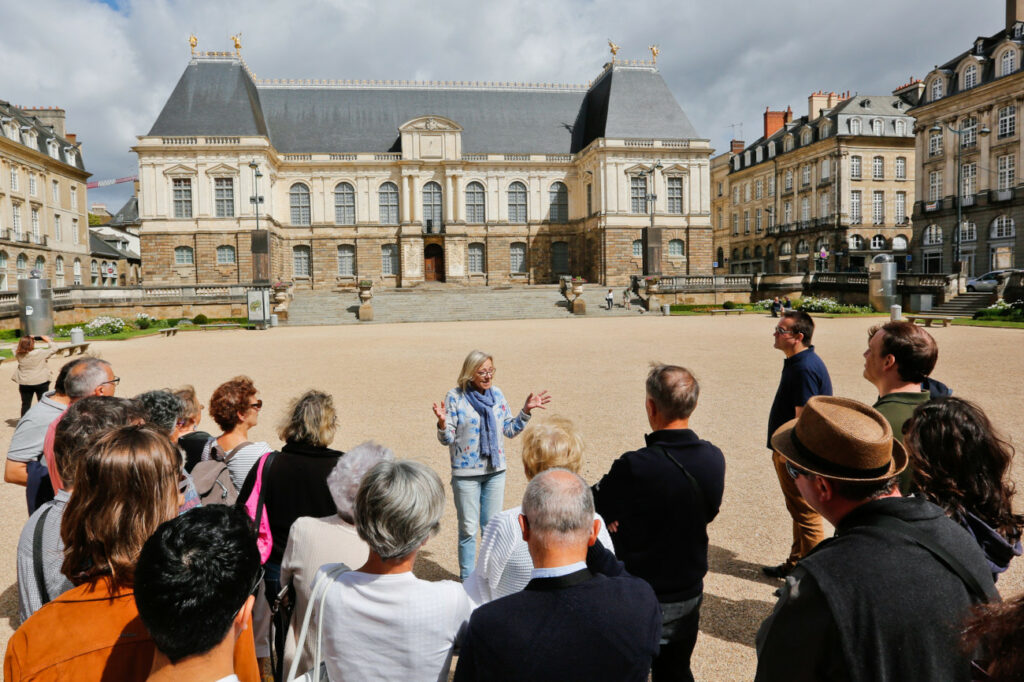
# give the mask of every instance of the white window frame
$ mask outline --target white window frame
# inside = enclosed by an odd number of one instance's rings
[[[990,226],[990,239],[1009,239],[1015,237],[1015,222],[1010,216],[1003,214],[996,217],[992,222]]]
[[[552,223],[563,224],[568,222],[569,218],[569,208],[568,189],[564,182],[556,181],[549,188],[549,221]]]
[[[883,225],[885,221],[885,206],[884,191],[878,190],[872,190],[872,216],[874,225]]]
[[[303,182],[295,182],[290,186],[288,191],[289,205],[289,214],[290,224],[296,226],[311,226],[311,208],[312,200],[310,187]]]
[[[862,196],[860,190],[853,190],[850,194],[850,223],[855,225],[862,223]]]
[[[486,191],[483,184],[477,181],[471,181],[466,185],[465,196],[466,222],[473,224],[482,224],[486,222]]]
[[[935,202],[941,200],[943,195],[943,171],[941,169],[937,170],[929,171],[928,200],[930,202]]]
[[[1000,58],[1000,66],[1001,64],[1000,76],[1006,76],[1016,72],[1016,59],[1017,55],[1015,49],[1011,47],[1004,51]]]
[[[473,242],[467,245],[467,258],[468,270],[470,274],[484,274],[486,271],[485,245],[480,242]]]
[[[943,153],[943,131],[931,131],[929,137],[929,156],[936,156]]]
[[[878,155],[873,157],[872,162],[872,180],[883,180],[885,176],[884,169],[884,157]]]
[[[680,176],[671,176],[667,178],[667,213],[680,216],[683,212],[683,178]],[[759,190],[761,181],[758,181]]]
[[[386,225],[397,225],[399,220],[399,196],[398,187],[394,182],[386,181],[379,186],[377,191],[378,201],[378,214],[379,224]]]
[[[1008,105],[998,109],[998,119],[997,134],[998,138],[1013,137],[1016,133],[1016,105]]]
[[[388,243],[381,245],[382,276],[397,276],[399,268],[398,259],[398,254],[397,245]]]
[[[234,177],[214,177],[214,193],[215,217],[220,218],[231,218],[235,217]]]
[[[55,213],[54,218],[54,235],[55,241],[62,241],[63,239],[61,220],[61,215]]]
[[[1015,174],[1015,154],[1005,154],[997,157],[997,189],[1002,190],[1012,189],[1016,185]]]
[[[894,218],[897,225],[903,225],[906,221],[906,203],[907,193],[904,191],[898,191],[896,194],[896,198],[894,210]]]
[[[216,261],[218,265],[235,265],[237,260],[235,247],[231,245],[220,245],[216,247]]]
[[[977,86],[978,82],[978,68],[976,64],[969,64],[963,71],[961,79],[961,90],[968,90]]]
[[[881,119],[873,119],[871,123],[872,135],[877,136],[882,136],[884,131],[884,125]]]
[[[305,244],[297,244],[292,247],[293,264],[293,276],[297,279],[307,279],[311,277],[312,267],[312,255],[310,246]]]
[[[356,271],[356,250],[354,244],[339,244],[336,250],[338,262],[338,268],[337,273],[339,277],[355,277]]]
[[[509,184],[506,194],[508,213],[508,219],[510,223],[515,223],[524,224],[528,222],[528,194],[526,186],[522,181],[515,181]]]
[[[976,117],[971,116],[965,118],[961,125],[961,129],[960,140],[962,149],[976,146],[977,142],[978,121]]]
[[[356,224],[356,195],[354,186],[350,182],[342,181],[336,184],[333,191],[334,207],[334,221],[335,225],[340,225],[351,226]]]
[[[897,180],[907,180],[907,175],[906,171],[907,165],[907,159],[904,157],[897,157],[895,160],[895,176]]]
[[[850,156],[850,175],[851,179],[862,179],[862,157],[858,155]]]
[[[180,245],[174,248],[174,262],[175,266],[191,266],[195,264],[194,257],[194,250],[192,247],[185,245]]]
[[[527,269],[526,265],[527,261],[527,246],[525,242],[512,242],[510,245],[510,274],[527,274]]]
[[[194,213],[193,208],[192,178],[188,177],[175,177],[171,178],[172,194],[173,217],[176,219],[188,219],[192,218]],[[71,189],[72,205],[74,208],[75,188]]]
[[[642,240],[638,239],[632,241],[631,246],[631,258],[643,258],[643,244]]]

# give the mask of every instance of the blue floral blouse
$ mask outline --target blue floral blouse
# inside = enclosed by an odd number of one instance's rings
[[[499,452],[495,462],[480,455],[480,417],[459,388],[454,388],[448,392],[445,399],[446,419],[446,428],[437,432],[439,442],[449,446],[453,476],[471,476],[503,471],[506,467],[503,440],[499,438]],[[513,438],[525,428],[530,416],[521,411],[514,417],[502,392],[496,387],[492,387],[496,400],[493,408],[496,420],[505,437]]]

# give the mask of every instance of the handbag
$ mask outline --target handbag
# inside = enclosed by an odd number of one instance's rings
[[[263,475],[276,456],[277,451],[272,451],[263,455],[257,466],[256,480],[252,491],[244,506],[249,516],[253,521],[258,531],[257,543],[261,558],[261,563],[266,563],[270,556],[273,546],[273,542],[268,515],[266,513],[264,491],[262,487],[262,481]]]
[[[337,576],[352,569],[342,563],[336,565],[326,572],[319,575],[313,587],[304,617],[296,647],[296,654],[290,667],[287,682],[329,682],[326,666],[322,660],[321,649],[323,634],[324,605],[329,586]],[[304,648],[314,605],[319,598],[318,611],[317,640],[312,669],[301,675],[297,675],[297,671],[302,652]]]

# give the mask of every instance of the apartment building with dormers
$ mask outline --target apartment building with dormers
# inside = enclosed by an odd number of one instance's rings
[[[38,270],[57,287],[82,284],[91,262],[89,249],[86,186],[89,173],[85,170],[80,147],[75,135],[65,132],[65,111],[58,108],[21,108],[0,100],[0,291],[17,289],[16,280],[28,277],[33,269]]]
[[[731,158],[728,176],[728,202],[722,209],[729,241],[715,244],[716,258],[732,273],[776,272],[795,273],[813,270],[856,271],[864,268],[879,254],[891,254],[901,269],[907,269],[911,233],[910,213],[914,200],[914,150],[913,119],[907,114],[908,104],[902,97],[891,95],[857,95],[816,92],[808,97],[808,114],[794,120],[792,109],[764,112],[764,135]]]
[[[933,273],[957,271],[959,260],[967,276],[977,276],[992,270],[1024,267],[1024,236],[1017,225],[1024,221],[1024,191],[1016,167],[1021,161],[1024,145],[1018,119],[1024,99],[1024,0],[1007,0],[1005,28],[988,37],[977,37],[969,49],[933,70],[924,78],[917,93],[919,101],[910,113],[916,118],[917,193],[919,198],[915,205],[913,251],[920,264],[918,270]]]

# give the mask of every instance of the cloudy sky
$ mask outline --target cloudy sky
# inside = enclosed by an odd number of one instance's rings
[[[734,133],[751,142],[761,134],[763,109],[792,107],[798,116],[806,113],[806,95],[815,90],[886,93],[967,49],[976,36],[993,34],[1004,25],[1005,0],[863,0],[853,3],[836,0],[633,0],[472,0],[217,0],[38,0],[4,4],[3,57],[0,61],[0,98],[22,106],[55,105],[66,108],[68,130],[79,135],[88,169],[96,180],[136,174],[137,161],[130,149],[136,136],[147,133],[189,60],[188,34],[197,34],[200,50],[229,50],[231,34],[242,32],[243,57],[258,77],[448,80],[499,80],[585,83],[597,76],[608,57],[607,38],[621,45],[620,58],[649,58],[649,44],[660,45],[659,70],[700,134],[722,151]],[[89,192],[89,202],[105,202],[112,212],[131,194],[130,184]]]

